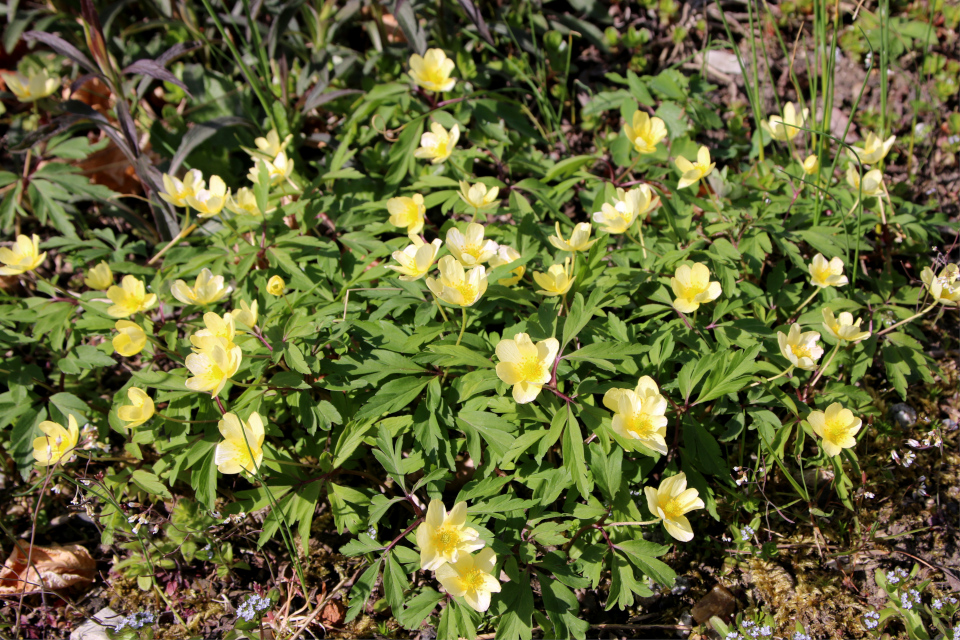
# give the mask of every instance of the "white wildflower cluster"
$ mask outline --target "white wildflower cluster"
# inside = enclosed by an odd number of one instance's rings
[[[755,534],[755,530],[748,525],[743,527],[740,531],[741,540],[745,542],[751,540],[753,535]]]
[[[115,628],[116,632],[128,627],[135,630],[138,630],[147,625],[152,624],[155,620],[155,615],[151,612],[138,612],[129,616],[122,618]]]
[[[733,467],[734,477],[737,486],[741,486],[748,482],[747,473],[747,469],[743,467],[737,466]]]
[[[901,458],[900,454],[895,450],[891,452],[891,457],[893,461],[905,467],[910,467],[916,459],[916,453],[911,450],[906,451]]]
[[[247,599],[237,610],[237,615],[247,621],[251,621],[260,613],[270,608],[271,604],[270,599],[254,594]]]

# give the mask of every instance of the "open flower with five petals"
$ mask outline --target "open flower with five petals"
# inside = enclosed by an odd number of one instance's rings
[[[698,152],[697,161],[693,162],[682,156],[676,157],[675,164],[682,174],[678,184],[677,189],[682,189],[695,184],[714,170],[716,165],[711,160],[709,149],[705,146],[701,146]]]
[[[195,196],[200,191],[204,189],[205,181],[203,177],[202,172],[197,169],[191,169],[185,175],[182,181],[175,177],[168,174],[163,174],[162,179],[164,190],[159,194],[162,199],[177,207],[188,207],[187,198]]]
[[[6,276],[19,275],[34,270],[42,264],[47,254],[39,252],[39,237],[34,233],[31,238],[25,235],[18,235],[12,249],[5,247],[0,248],[0,261],[4,266],[0,268],[0,275]]]
[[[223,209],[228,197],[227,189],[224,180],[216,175],[210,177],[210,184],[208,189],[198,189],[195,194],[186,196],[185,200],[189,206],[197,211],[199,218],[209,218],[218,215]]]
[[[799,324],[794,323],[786,335],[782,332],[777,333],[778,341],[782,355],[789,360],[792,366],[805,370],[811,371],[817,368],[817,362],[823,354],[824,350],[818,343],[821,335],[817,332],[802,332]]]
[[[245,147],[241,147],[244,151],[254,159],[263,158],[270,160],[276,157],[279,153],[283,152],[293,139],[293,134],[288,134],[281,142],[277,129],[271,129],[265,137],[259,137],[254,140],[256,149],[252,149]]]
[[[42,69],[27,74],[15,73],[4,73],[4,79],[7,87],[16,97],[21,102],[27,103],[33,102],[51,95],[61,86],[61,79],[57,77],[51,77],[46,69]]]
[[[807,416],[807,421],[815,433],[821,437],[821,446],[827,456],[836,456],[845,448],[853,448],[856,444],[855,436],[861,428],[862,420],[858,418],[848,409],[843,408],[840,403],[833,403],[827,407],[826,411],[813,411]]]
[[[225,284],[224,277],[219,275],[214,276],[209,269],[203,268],[197,277],[193,287],[189,287],[184,280],[176,280],[171,289],[172,295],[182,303],[203,306],[211,305],[221,300],[232,291],[232,287]]]
[[[147,393],[142,389],[135,387],[128,388],[127,396],[132,404],[121,406],[118,410],[117,414],[119,419],[126,423],[126,428],[131,429],[141,425],[153,417],[155,410],[155,404]]]
[[[603,398],[603,404],[614,413],[611,428],[616,434],[628,442],[634,441],[662,455],[667,453],[665,438],[668,421],[665,415],[668,401],[660,393],[656,383],[650,376],[644,376],[639,379],[636,389],[613,388],[607,391]]]
[[[242,187],[232,194],[228,193],[225,204],[225,208],[232,213],[239,216],[261,217],[264,213],[260,211],[254,191],[247,187]]]
[[[455,227],[451,227],[446,234],[446,245],[451,254],[465,267],[469,267],[481,264],[491,259],[497,252],[499,246],[495,241],[484,238],[484,227],[477,223],[469,223],[465,234]]]
[[[388,199],[386,204],[387,210],[390,215],[389,222],[394,226],[406,228],[407,234],[418,234],[424,226],[426,210],[422,194],[415,194],[411,197],[401,196]]]
[[[445,564],[458,561],[462,554],[467,555],[484,547],[484,542],[479,539],[479,534],[476,529],[466,526],[467,504],[463,502],[456,503],[448,514],[441,499],[435,499],[430,502],[424,520],[416,530],[416,538],[420,551],[421,569],[435,571]]]
[[[713,301],[721,295],[722,291],[720,283],[716,281],[710,281],[710,273],[708,267],[701,263],[696,263],[691,266],[682,265],[677,268],[674,277],[670,279],[675,298],[673,305],[676,310],[686,314],[697,310],[701,304]]]
[[[673,538],[685,542],[692,540],[694,536],[692,527],[685,513],[706,507],[695,488],[687,488],[687,481],[684,473],[680,473],[663,480],[657,490],[649,486],[644,488],[649,510],[656,517],[662,520],[667,531]]]
[[[254,475],[261,465],[263,457],[263,445],[265,433],[262,417],[254,410],[246,421],[241,420],[234,412],[225,413],[218,423],[218,428],[224,439],[217,444],[214,456],[214,460],[220,472],[226,474],[237,474],[244,471]]]
[[[515,401],[519,404],[531,403],[539,394],[544,384],[550,382],[560,344],[554,337],[534,344],[527,333],[519,333],[512,339],[503,339],[496,345],[496,355],[500,361],[496,366],[496,373],[503,382],[513,386],[512,394]]]
[[[571,275],[571,261],[568,257],[563,264],[555,264],[549,267],[546,273],[540,272],[533,272],[533,278],[537,285],[541,287],[536,293],[550,297],[554,297],[564,295],[569,291],[577,277]]]
[[[58,423],[50,421],[43,421],[37,426],[44,435],[33,439],[33,455],[36,462],[39,466],[50,466],[59,463],[66,463],[74,459],[74,450],[76,449],[80,433],[76,419],[72,414],[68,416],[68,424],[66,428]]]
[[[496,560],[495,552],[489,547],[483,549],[474,555],[468,554],[462,554],[456,562],[445,564],[437,570],[436,577],[446,592],[455,597],[462,597],[470,607],[479,612],[487,611],[490,605],[491,594],[501,592],[501,586],[499,582],[492,574]]]
[[[114,285],[107,289],[106,295],[114,304],[107,309],[107,314],[115,318],[127,318],[137,313],[146,311],[154,307],[157,302],[156,294],[147,294],[144,282],[131,275],[125,275],[121,281],[121,286]]]
[[[455,67],[454,61],[448,57],[442,49],[436,48],[427,49],[423,57],[415,53],[410,56],[409,63],[410,69],[409,74],[413,81],[424,90],[438,92],[448,92],[454,88],[456,80],[450,76]]]
[[[834,287],[848,284],[848,279],[843,273],[844,263],[841,258],[835,257],[828,261],[822,254],[817,254],[812,260],[808,267],[809,272],[811,276],[811,284],[819,288]]]
[[[652,210],[660,205],[660,199],[648,185],[641,185],[626,192],[623,188],[617,188],[617,195],[613,203],[604,203],[601,207],[601,211],[592,213],[592,220],[599,225],[601,229],[609,234],[618,234],[627,232],[633,224],[637,218],[643,218]]]
[[[416,281],[425,276],[432,267],[437,254],[442,246],[442,242],[439,238],[430,243],[425,243],[419,236],[411,234],[410,239],[412,244],[407,246],[403,251],[394,251],[392,257],[399,265],[387,265],[387,268],[399,273],[399,279],[405,281]]]
[[[937,276],[929,267],[925,267],[921,273],[921,279],[934,300],[946,306],[960,306],[960,266],[952,263],[943,268]]]
[[[266,169],[270,186],[276,186],[290,178],[294,169],[294,162],[285,152],[281,151],[272,160],[260,158],[249,171],[247,176],[250,181],[255,184],[259,184],[260,168],[262,164]]]
[[[789,102],[785,105],[782,116],[778,115],[771,116],[768,121],[761,121],[761,127],[769,133],[775,140],[782,141],[792,140],[801,132],[801,128],[809,116],[809,109],[804,108],[799,113],[793,103]]]
[[[589,223],[580,223],[576,224],[569,240],[564,239],[559,222],[555,224],[555,236],[550,236],[548,239],[552,245],[560,251],[571,252],[580,252],[587,251],[597,240],[589,240],[592,230],[592,225]]]
[[[455,148],[460,136],[459,126],[455,124],[448,132],[441,124],[434,122],[431,126],[431,132],[422,133],[420,147],[414,152],[415,158],[429,159],[432,164],[438,164],[448,160]]]
[[[464,307],[469,307],[476,303],[486,291],[488,284],[485,268],[479,265],[466,272],[463,265],[453,256],[447,255],[440,259],[439,263],[440,279],[435,279],[430,277],[426,278],[426,284],[433,294],[439,299],[449,304]]]
[[[639,109],[632,115],[632,123],[623,125],[624,134],[630,141],[636,151],[641,155],[655,153],[657,145],[666,137],[668,132],[663,120],[658,117],[651,117],[645,112]]]
[[[460,189],[458,194],[462,201],[470,207],[478,211],[483,210],[496,208],[499,204],[498,196],[499,192],[499,187],[494,186],[489,188],[482,182],[478,182],[472,185],[465,181],[459,181]]]
[[[829,307],[824,307],[822,311],[823,321],[823,326],[826,332],[842,343],[850,342],[854,344],[867,338],[872,334],[868,331],[863,331],[860,327],[862,319],[858,318],[855,320],[850,312],[841,312],[837,317]]]

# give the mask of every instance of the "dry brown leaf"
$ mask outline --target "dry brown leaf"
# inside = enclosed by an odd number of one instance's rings
[[[44,590],[62,589],[76,585],[92,582],[96,572],[96,563],[85,548],[79,545],[42,547],[34,545],[31,553],[29,544],[19,543],[14,550],[0,571],[0,595],[39,593]],[[28,553],[31,566],[27,567]]]

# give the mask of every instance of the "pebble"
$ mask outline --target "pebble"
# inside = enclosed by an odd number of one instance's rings
[[[902,428],[907,428],[913,426],[917,420],[917,411],[905,403],[898,403],[891,406],[889,410],[890,417]]]
[[[112,629],[113,625],[118,623],[124,617],[119,615],[110,608],[106,607],[95,614],[94,618],[86,621],[70,634],[70,640],[109,640],[107,633],[107,628],[96,621],[98,621],[110,624]]]

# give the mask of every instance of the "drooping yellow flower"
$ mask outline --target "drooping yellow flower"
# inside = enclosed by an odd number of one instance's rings
[[[130,357],[141,352],[147,342],[147,338],[143,329],[136,323],[126,320],[118,320],[115,325],[118,334],[112,338],[112,344],[115,351],[124,357]]]
[[[716,281],[710,281],[710,273],[708,267],[701,263],[696,263],[692,266],[682,265],[677,268],[674,277],[670,279],[675,298],[673,305],[676,310],[686,314],[697,310],[701,304],[713,301],[721,295],[722,291],[720,283]]]
[[[37,426],[44,435],[36,438],[33,442],[33,455],[37,464],[41,466],[50,466],[61,462],[65,464],[71,461],[74,457],[74,451],[79,440],[79,428],[75,418],[72,414],[68,416],[68,424],[67,429],[55,422],[49,421],[42,422]]]
[[[389,222],[398,227],[405,227],[407,234],[418,234],[423,228],[425,220],[425,208],[423,196],[418,193],[410,197],[402,196],[391,198],[387,201],[387,210],[390,215]]]
[[[446,592],[455,597],[463,597],[469,606],[479,612],[484,612],[490,607],[491,593],[497,593],[501,591],[501,586],[499,582],[492,574],[495,565],[496,557],[494,551],[489,547],[483,549],[474,555],[462,554],[457,562],[445,564],[437,570],[436,577]]]
[[[216,175],[210,177],[210,183],[209,188],[197,190],[195,194],[186,196],[186,201],[191,207],[197,211],[199,218],[209,218],[218,215],[222,210],[227,200],[228,196],[227,189],[223,179]]]
[[[921,274],[921,279],[934,300],[946,306],[960,306],[960,266],[950,263],[937,275],[928,267],[924,268]]]
[[[485,268],[479,265],[472,268],[469,272],[465,272],[463,265],[452,256],[447,255],[440,259],[439,264],[440,276],[439,280],[430,277],[426,278],[426,285],[436,297],[450,304],[462,307],[469,307],[476,303],[486,291],[488,285]]]
[[[214,304],[222,299],[232,291],[232,287],[225,284],[224,277],[219,275],[214,276],[209,269],[203,268],[197,277],[193,287],[188,286],[184,280],[176,280],[171,289],[172,295],[182,303],[203,306]]]
[[[451,227],[448,231],[446,237],[446,245],[451,254],[462,264],[466,267],[478,265],[488,261],[496,254],[499,245],[495,241],[484,239],[484,227],[476,223],[469,223],[465,234],[455,227]]]
[[[400,265],[387,265],[387,268],[395,271],[400,274],[399,279],[405,281],[415,281],[425,276],[432,267],[437,254],[442,246],[442,242],[439,238],[430,243],[426,243],[418,236],[411,234],[410,239],[412,244],[407,246],[403,251],[394,251],[392,257]]]
[[[490,258],[489,263],[491,267],[496,267],[509,264],[523,256],[514,248],[504,245],[500,245],[498,249],[497,254]],[[499,279],[496,283],[502,286],[512,286],[517,284],[522,278],[525,272],[525,266],[523,265],[511,270],[512,277]]]
[[[658,490],[648,486],[644,488],[649,510],[655,516],[662,520],[667,531],[673,538],[685,542],[692,540],[694,536],[692,528],[685,514],[691,511],[706,507],[695,488],[687,488],[687,481],[684,473],[680,473],[663,480]]]
[[[466,526],[467,502],[458,502],[448,514],[441,499],[435,499],[430,502],[424,521],[416,530],[416,538],[420,551],[421,569],[427,571],[435,571],[445,564],[451,562],[457,562],[462,554],[468,554],[484,547],[484,542],[479,539],[479,534],[475,529]]]
[[[4,78],[7,88],[16,96],[19,101],[24,103],[33,102],[53,94],[61,85],[60,77],[51,77],[45,68],[38,71],[32,72],[26,75],[19,73],[5,73]]]
[[[809,271],[811,275],[811,284],[817,287],[824,288],[834,286],[841,286],[848,284],[848,279],[843,273],[844,264],[842,259],[838,257],[834,257],[829,261],[821,254],[817,254],[808,266]]]
[[[283,278],[278,275],[274,275],[268,280],[266,289],[268,294],[278,297],[283,295],[286,286]]]
[[[283,152],[292,140],[294,135],[288,134],[281,142],[277,129],[271,129],[265,137],[259,137],[254,140],[256,149],[252,149],[245,147],[240,147],[255,160],[261,158],[271,160],[275,158],[279,153]]]
[[[246,301],[240,300],[240,308],[234,308],[230,313],[235,323],[252,329],[257,323],[258,317],[258,301],[254,300],[249,306]]]
[[[429,159],[432,164],[438,164],[448,160],[455,148],[460,136],[459,126],[455,124],[448,132],[440,123],[433,122],[431,126],[431,132],[423,133],[421,137],[421,145],[415,152],[415,158]]]
[[[455,79],[449,77],[455,67],[454,61],[448,58],[443,50],[436,48],[431,48],[426,51],[423,57],[415,53],[410,56],[409,63],[410,69],[409,74],[415,83],[427,91],[444,92],[452,90],[455,85]]]
[[[200,191],[204,189],[205,183],[202,172],[196,169],[192,169],[187,172],[182,181],[172,176],[165,174],[162,176],[164,191],[159,194],[162,199],[177,207],[188,207],[187,198],[195,196]]]
[[[569,240],[564,239],[561,230],[560,223],[556,221],[555,231],[556,235],[548,238],[551,244],[560,251],[571,252],[580,252],[587,251],[597,240],[589,240],[592,230],[592,225],[589,223],[580,223],[576,224]]]
[[[499,205],[499,201],[497,197],[499,192],[499,187],[494,187],[488,188],[485,184],[478,182],[472,185],[465,181],[459,181],[460,189],[458,194],[462,201],[475,210],[483,210],[495,208]]]
[[[645,112],[638,109],[632,116],[632,124],[624,124],[624,134],[631,142],[635,150],[641,155],[655,153],[657,145],[667,136],[668,131],[663,120],[657,117],[651,117]]]
[[[863,147],[852,147],[852,151],[848,148],[848,155],[857,157],[861,163],[871,165],[876,164],[882,160],[888,153],[896,140],[896,136],[892,136],[882,141],[874,132],[868,132]]]
[[[113,273],[109,266],[105,261],[101,262],[87,271],[84,278],[84,282],[88,288],[96,290],[105,290],[113,284]]]
[[[805,122],[809,116],[809,109],[804,108],[802,112],[798,113],[793,103],[788,102],[785,106],[782,117],[778,115],[771,116],[768,121],[761,121],[761,127],[769,133],[775,140],[782,141],[793,140],[802,130],[798,127],[803,127]]]
[[[195,352],[200,352],[207,348],[208,344],[207,338],[216,338],[225,340],[222,344],[226,350],[234,347],[234,341],[236,332],[235,325],[235,320],[231,313],[227,313],[221,316],[213,312],[208,312],[203,315],[204,324],[205,328],[197,331],[190,338],[193,348]]]
[[[253,184],[259,184],[259,176],[261,163],[266,166],[270,185],[276,186],[285,181],[291,176],[294,170],[294,162],[285,152],[281,151],[271,160],[263,158],[258,159],[248,173],[247,177]]]
[[[241,216],[261,217],[264,213],[260,211],[255,194],[250,188],[242,187],[232,194],[228,193],[226,198],[225,205],[226,209],[236,215]]]
[[[806,175],[813,175],[818,173],[820,169],[820,161],[818,156],[814,154],[811,154],[804,159],[802,163],[803,170]]]
[[[34,233],[31,238],[25,235],[19,235],[12,249],[6,247],[0,248],[0,261],[4,266],[0,268],[0,275],[6,276],[19,275],[34,270],[41,265],[47,255],[39,252],[39,237]]]
[[[224,439],[216,447],[214,460],[220,472],[224,474],[237,474],[244,471],[254,475],[260,467],[263,457],[263,451],[262,447],[265,436],[265,432],[262,418],[257,411],[253,411],[246,421],[242,421],[236,414],[231,412],[225,413],[218,423],[218,428]]]
[[[155,404],[146,392],[136,387],[130,387],[127,393],[128,398],[132,403],[132,405],[125,405],[120,407],[117,414],[120,420],[127,423],[126,428],[131,429],[143,424],[151,418],[155,412]]]
[[[668,421],[665,416],[667,401],[660,393],[656,383],[650,376],[642,376],[635,390],[615,388],[608,390],[603,397],[603,404],[614,413],[611,427],[614,432],[628,441],[636,441],[646,447],[663,455],[667,452],[665,437]]]
[[[883,173],[878,169],[874,169],[867,172],[863,175],[862,182],[857,166],[852,164],[847,167],[846,178],[848,183],[851,188],[861,194],[863,198],[870,197],[878,197],[884,194],[883,179]]]
[[[185,381],[186,388],[199,392],[210,392],[213,397],[217,397],[227,382],[238,370],[242,359],[242,354],[240,347],[229,342],[224,338],[211,336],[207,336],[194,343],[196,352],[190,354],[186,357],[185,364],[194,377],[190,378]]]
[[[807,421],[816,434],[822,438],[821,445],[827,456],[836,456],[845,448],[853,448],[856,444],[855,436],[861,428],[862,420],[858,418],[848,409],[843,408],[840,403],[833,403],[827,407],[826,412],[818,411],[812,411],[808,416]]]
[[[496,345],[496,355],[500,361],[496,366],[496,373],[503,382],[513,386],[512,394],[515,401],[519,404],[531,403],[539,394],[543,385],[551,380],[553,367],[560,345],[554,337],[534,344],[527,333],[519,333],[512,339],[503,339]]]
[[[127,318],[137,313],[147,311],[157,304],[157,294],[147,294],[144,282],[131,275],[127,275],[122,278],[120,286],[114,285],[109,287],[106,292],[107,297],[115,304],[107,309],[108,315],[115,318]]]
[[[609,234],[618,234],[627,232],[638,217],[645,218],[648,212],[659,206],[660,202],[659,198],[648,185],[642,185],[628,191],[618,188],[616,197],[613,203],[604,203],[601,207],[601,211],[593,213],[592,218],[594,222],[600,225],[601,229]]]
[[[716,165],[711,162],[711,158],[709,150],[706,146],[701,146],[698,152],[697,160],[695,163],[690,161],[684,157],[680,156],[676,158],[675,163],[682,175],[677,188],[682,189],[695,184],[701,179],[710,174],[714,169]]]
[[[533,280],[542,288],[536,292],[549,297],[561,296],[567,293],[576,279],[570,272],[571,266],[569,257],[562,264],[555,264],[548,268],[547,273],[537,272],[533,272]]]
[[[842,343],[849,342],[854,344],[867,338],[871,335],[869,331],[862,331],[860,327],[862,320],[859,318],[854,321],[852,314],[848,312],[842,312],[836,317],[831,309],[824,307],[822,313],[824,321],[822,325],[827,333]]]
[[[817,343],[820,338],[819,332],[802,332],[799,324],[794,323],[786,336],[783,332],[777,332],[778,341],[782,355],[790,361],[793,366],[805,370],[811,371],[817,368],[817,361],[823,354],[823,348]]]

